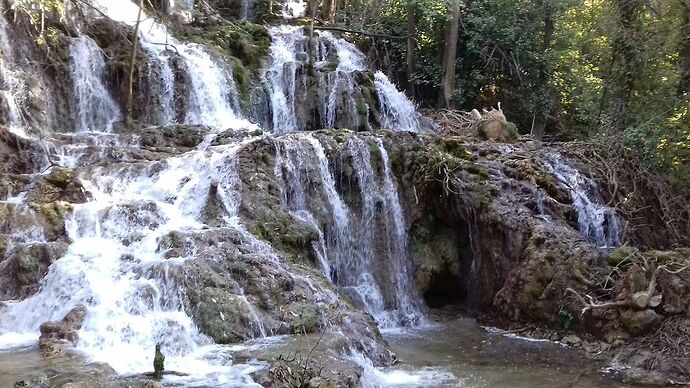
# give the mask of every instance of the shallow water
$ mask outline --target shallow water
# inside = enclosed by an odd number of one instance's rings
[[[0,387],[12,387],[14,383],[22,380],[28,383],[32,381],[58,386],[68,382],[78,380],[82,381],[95,380],[101,380],[110,373],[110,368],[102,364],[95,364],[85,365],[81,358],[61,357],[46,358],[41,355],[37,345],[4,351],[0,351]]]
[[[473,388],[496,387],[536,388],[541,387],[625,387],[601,371],[606,365],[600,361],[590,359],[571,349],[560,344],[548,341],[538,341],[501,334],[497,331],[485,329],[473,320],[461,319],[428,328],[384,333],[393,351],[397,353],[400,363],[388,370],[378,369],[380,381],[372,386],[469,387]],[[395,383],[402,373],[408,373],[407,381]]]
[[[361,383],[362,388],[407,387],[460,387],[467,388],[510,387],[520,388],[585,387],[590,388],[629,387],[615,381],[603,371],[605,364],[601,361],[590,359],[572,349],[554,342],[531,340],[501,333],[497,330],[485,329],[472,319],[461,319],[418,329],[390,330],[382,333],[400,360],[395,366],[388,368],[376,368],[364,357],[356,352],[344,357],[364,367]],[[30,381],[32,377],[40,377],[52,387],[71,381],[104,381],[110,373],[108,367],[101,364],[84,365],[83,360],[69,357],[43,358],[36,346],[0,352],[0,387],[9,387],[19,380]],[[306,353],[318,342],[318,335],[272,337],[233,346],[222,346],[230,358],[271,360],[279,355]],[[185,378],[168,377],[165,381],[166,386],[188,386],[192,382]],[[247,373],[260,369],[261,362],[249,363]],[[193,386],[224,386],[195,381]],[[318,350],[314,355],[316,359],[322,358]]]

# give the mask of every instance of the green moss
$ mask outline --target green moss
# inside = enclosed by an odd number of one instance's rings
[[[610,252],[607,258],[607,261],[609,265],[614,267],[619,265],[630,258],[637,250],[631,247],[620,247]]]
[[[546,240],[543,236],[537,236],[533,238],[533,242],[536,247],[542,247]]]
[[[511,142],[517,140],[519,137],[519,133],[515,124],[511,122],[508,122],[505,127],[506,129],[506,137],[508,137],[504,140]]]
[[[253,76],[257,76],[270,49],[271,39],[267,29],[263,26],[248,22],[228,23],[206,27],[204,29],[188,27],[179,27],[173,31],[178,38],[216,48],[220,52],[230,57],[238,59],[245,69]]]
[[[447,153],[455,157],[468,161],[473,159],[474,155],[466,150],[461,142],[449,139],[443,138],[439,138],[439,144],[440,148]]]
[[[50,173],[46,178],[47,181],[57,187],[64,189],[73,181],[74,177],[74,171],[71,169],[57,167],[52,169]]]
[[[303,303],[293,303],[289,306],[289,310],[291,319],[292,332],[297,333],[311,333],[316,332],[320,325],[317,311],[314,306]]]
[[[259,223],[255,224],[255,226],[252,231],[252,235],[253,234],[258,237],[265,240],[269,239],[270,235],[270,234],[265,224],[259,222]]]
[[[70,203],[64,202],[51,202],[53,203],[37,204],[31,205],[35,210],[41,213],[50,224],[55,227],[59,227],[64,225],[64,219],[67,214],[73,209]]]
[[[252,86],[251,85],[251,75],[250,73],[243,64],[238,58],[230,57],[230,61],[233,67],[233,73],[240,97],[243,108],[248,108],[250,103]]]
[[[482,167],[474,163],[466,163],[465,166],[465,170],[470,173],[478,176],[485,179],[489,177],[488,171]]]

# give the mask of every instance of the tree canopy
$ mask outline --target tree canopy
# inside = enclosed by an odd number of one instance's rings
[[[328,0],[330,13],[321,15],[329,25],[340,25],[375,33],[410,37],[407,42],[403,39],[376,39],[372,46],[381,67],[400,82],[421,106],[452,107],[464,110],[494,106],[500,101],[510,119],[517,123],[521,131],[550,140],[590,139],[599,136],[618,139],[622,145],[637,152],[654,167],[668,174],[678,183],[690,188],[690,0]],[[447,42],[455,45],[455,55],[449,60],[456,65],[452,85],[443,86],[448,58]],[[453,88],[448,102],[441,96],[449,87]],[[450,35],[455,17],[458,25],[457,35]],[[453,15],[454,6],[459,8],[459,14]]]

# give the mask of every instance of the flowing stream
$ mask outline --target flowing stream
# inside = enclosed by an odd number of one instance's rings
[[[84,36],[73,39],[70,45],[70,67],[73,83],[73,88],[76,105],[76,123],[75,132],[99,131],[104,132],[111,132],[114,123],[121,120],[122,116],[118,106],[111,96],[105,84],[106,72],[106,64],[100,49],[93,40]]]
[[[548,166],[556,178],[569,189],[574,207],[577,213],[579,230],[586,238],[594,243],[599,247],[617,247],[621,245],[622,227],[622,222],[616,213],[614,209],[603,204],[597,184],[566,162],[560,154],[551,154],[548,159]]]

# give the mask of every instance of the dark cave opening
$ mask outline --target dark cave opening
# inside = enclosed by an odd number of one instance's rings
[[[466,304],[467,300],[467,291],[462,281],[458,275],[449,269],[436,274],[432,277],[430,286],[423,295],[423,297],[428,307],[433,309],[447,307],[460,307]]]

